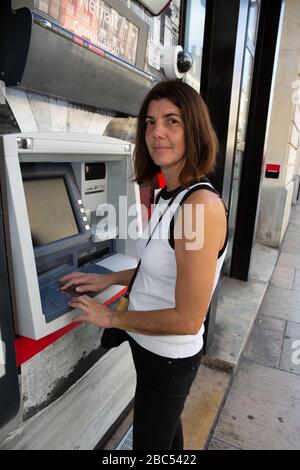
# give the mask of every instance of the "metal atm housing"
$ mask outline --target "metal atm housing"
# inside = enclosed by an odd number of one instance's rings
[[[73,271],[94,272],[102,273],[132,268],[136,266],[135,240],[127,238],[120,239],[118,235],[119,215],[119,196],[125,196],[129,207],[135,203],[137,235],[142,231],[139,190],[138,185],[132,182],[132,145],[110,137],[76,133],[25,133],[0,136],[0,159],[2,184],[4,189],[4,200],[10,243],[9,255],[15,302],[13,309],[16,334],[35,339],[39,339],[69,324],[77,313],[67,305],[68,297],[59,291],[58,279],[63,275]],[[97,206],[105,207],[106,203],[114,206],[116,215],[116,226],[106,232],[97,217]],[[112,286],[96,296],[101,303],[118,296],[124,286]],[[130,218],[126,213],[126,224]]]

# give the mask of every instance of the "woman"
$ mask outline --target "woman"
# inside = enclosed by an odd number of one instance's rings
[[[183,449],[183,435],[180,417],[191,385],[196,375],[201,360],[205,317],[225,256],[227,244],[227,217],[222,201],[205,176],[214,169],[218,144],[206,106],[199,94],[185,83],[178,81],[159,82],[148,94],[141,108],[138,121],[134,164],[137,183],[149,180],[161,170],[167,183],[161,192],[151,219],[151,230],[155,229],[149,244],[144,236],[137,241],[137,251],[142,262],[131,291],[128,312],[116,312],[85,295],[72,299],[70,303],[72,307],[81,309],[83,313],[75,319],[93,323],[101,327],[116,327],[127,332],[137,374],[137,382],[134,405],[133,448],[153,450]],[[64,289],[77,286],[77,292],[100,291],[113,284],[128,285],[135,270],[121,272],[104,275],[74,273],[61,279]],[[155,223],[162,208],[166,211],[157,227]],[[174,216],[166,217],[168,210]]]

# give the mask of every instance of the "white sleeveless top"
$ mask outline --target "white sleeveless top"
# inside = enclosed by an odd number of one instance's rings
[[[181,191],[164,214],[161,221],[155,230],[148,245],[146,246],[149,237],[157,223],[161,214],[175,191],[168,192],[164,189],[161,193],[148,225],[142,237],[138,239],[136,248],[138,256],[141,260],[141,264],[129,296],[129,310],[141,311],[142,316],[143,311],[167,309],[175,307],[175,288],[177,272],[175,253],[169,239],[170,223],[173,216],[175,221],[180,203],[197,188],[208,189],[216,192],[209,182],[201,182]],[[137,333],[127,332],[140,346],[158,355],[173,358],[183,358],[195,355],[202,349],[203,343],[204,323],[196,335],[148,335]],[[212,294],[215,289],[226,254],[228,236],[226,236],[226,242],[218,257]]]

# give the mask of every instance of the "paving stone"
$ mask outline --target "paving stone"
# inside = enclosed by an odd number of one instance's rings
[[[300,449],[300,393],[300,377],[294,374],[260,365],[246,359],[242,359],[238,373],[234,380],[214,433],[212,437],[242,449],[258,449],[285,450]]]
[[[270,281],[270,284],[276,287],[279,287],[287,289],[293,289],[295,274],[295,270],[293,269],[288,268],[284,267],[276,266]]]
[[[299,232],[297,231],[293,231],[289,226],[285,234],[283,241],[283,243],[293,241],[299,241]],[[281,245],[280,251],[282,251],[282,247]],[[300,218],[299,219],[300,221]]]
[[[201,364],[197,375],[192,386],[183,411],[182,420],[184,433],[185,445],[185,450],[192,450],[203,449],[214,422],[230,380],[231,375],[225,372],[211,369],[206,366]]]
[[[300,255],[296,255],[291,253],[281,253],[278,259],[277,266],[282,267],[293,269],[300,270]]]
[[[293,287],[295,291],[300,291],[300,270],[296,270],[295,274],[295,278]]]
[[[300,224],[296,221],[294,222],[290,222],[288,226],[288,229],[296,232],[300,233]]]
[[[299,204],[300,200],[299,200],[296,205],[292,206],[292,214],[298,214],[299,218],[300,216],[300,206]]]
[[[261,316],[256,319],[249,341],[245,350],[243,356],[247,358],[270,367],[278,367],[280,362],[281,352],[286,325],[285,321],[265,316]]]
[[[300,211],[298,206],[296,207],[294,207],[291,211],[291,213],[289,221],[289,225],[292,224],[294,224],[299,226],[300,224]],[[289,226],[287,227],[290,228]]]
[[[300,254],[300,239],[299,232],[291,231],[293,230],[288,230],[285,237],[284,241],[281,246],[280,248],[281,252],[285,252],[292,253],[298,255]]]
[[[211,362],[212,366],[216,363],[226,366],[234,368],[238,361],[245,345],[264,296],[268,284],[263,282],[250,279],[247,283],[226,277],[222,282],[219,294],[213,343],[205,357],[207,363]]]
[[[300,375],[300,323],[288,322],[284,340],[282,355],[280,363],[280,369]]]
[[[275,267],[278,257],[279,253],[279,249],[272,248],[262,245],[258,243],[255,243],[252,252],[251,260],[251,264],[249,272],[249,278],[259,280],[265,282],[269,282]]]
[[[226,443],[221,441],[217,439],[212,439],[209,445],[208,450],[242,450],[238,448]]]
[[[259,315],[265,315],[284,320],[289,321],[300,322],[300,291],[284,289],[277,287],[269,286],[265,296],[260,310]]]
[[[291,211],[291,213],[289,221],[290,224],[294,224],[300,226],[300,215],[299,208],[295,208],[297,209]],[[288,228],[290,228],[289,226]]]
[[[299,227],[300,217],[300,211],[298,207],[297,210],[293,212],[292,213],[292,218],[291,222],[294,223],[296,223]]]

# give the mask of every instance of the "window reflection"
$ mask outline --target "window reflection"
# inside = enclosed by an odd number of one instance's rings
[[[249,107],[251,95],[251,88],[255,51],[255,47],[258,25],[260,1],[256,0],[249,0],[249,11],[247,27],[247,38],[244,51],[244,62],[243,66],[239,108],[237,136],[236,137],[236,149],[234,157],[234,163],[229,214],[229,243],[226,257],[224,265],[224,272],[229,275],[230,272],[232,255],[236,223],[237,210],[239,198],[240,183],[242,171],[246,136],[248,119]]]
[[[193,65],[191,70],[185,74],[184,81],[193,87],[198,92],[200,92],[200,81],[203,49],[204,29],[205,22],[206,0],[188,0],[187,3],[185,33],[185,40],[184,49],[193,55]]]
[[[255,44],[256,40],[256,35],[258,19],[258,6],[257,1],[253,0],[251,0],[250,7],[249,15],[249,19],[247,35],[248,40]]]
[[[241,93],[240,104],[240,111],[238,125],[238,133],[237,140],[241,141],[245,140],[249,105],[252,74],[253,62],[253,58],[251,54],[246,47],[245,56],[244,67],[242,81]]]

